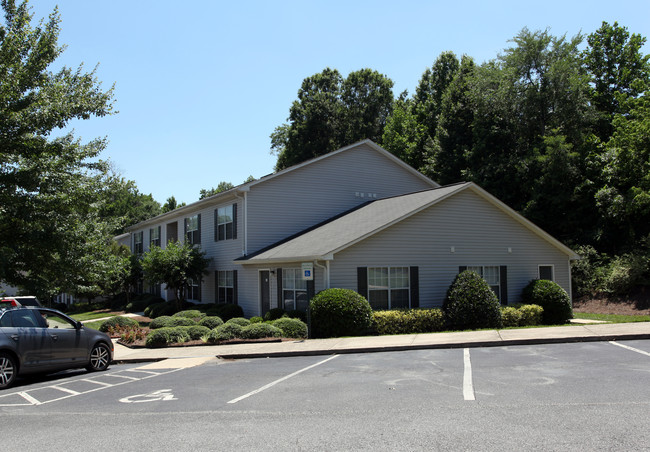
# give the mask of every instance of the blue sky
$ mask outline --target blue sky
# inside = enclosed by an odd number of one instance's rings
[[[89,70],[99,63],[97,75],[107,89],[115,82],[116,115],[71,124],[84,142],[96,137],[108,136],[109,144],[101,158],[110,159],[125,178],[135,180],[139,189],[162,203],[171,195],[187,203],[198,200],[200,189],[214,187],[223,180],[238,184],[251,175],[257,178],[272,172],[276,157],[270,154],[270,133],[285,120],[303,79],[328,67],[336,68],[344,75],[367,66],[393,79],[395,96],[405,89],[413,93],[422,74],[444,50],[472,56],[478,62],[493,59],[524,26],[532,30],[547,29],[554,35],[590,34],[604,21],[627,26],[629,31],[650,37],[650,1],[553,1],[537,2],[507,1],[337,1],[213,1],[123,0],[99,1],[77,0],[32,0],[31,5],[36,18],[46,17],[58,4],[62,20],[60,42],[68,47],[57,63],[76,68],[82,61]],[[650,53],[647,43],[643,53]]]

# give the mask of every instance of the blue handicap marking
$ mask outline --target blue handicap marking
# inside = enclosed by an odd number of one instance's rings
[[[311,271],[309,270],[305,270],[305,274],[304,272],[305,277],[310,277],[311,275]]]

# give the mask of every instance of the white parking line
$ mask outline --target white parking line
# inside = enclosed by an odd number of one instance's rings
[[[133,369],[128,369],[106,374],[97,374],[92,377],[66,381],[62,383],[21,391],[0,395],[0,407],[4,407],[37,405],[41,405],[62,400],[79,395],[83,395],[101,390],[123,385],[138,381],[144,380],[182,370],[184,368],[177,368],[159,372],[147,372],[148,375],[139,378],[122,375],[119,373],[133,371]],[[67,395],[60,397],[44,401],[37,400],[30,392],[40,391],[44,389],[53,389],[68,393]],[[73,384],[80,381],[97,384],[98,387],[81,392],[79,392],[59,386],[63,384]],[[10,403],[2,403],[2,399],[11,400],[11,396],[19,396],[29,402],[28,404]],[[108,383],[96,380],[94,378],[104,378],[106,377],[118,377],[126,379],[115,383]]]
[[[238,402],[251,396],[261,392],[277,384],[308,370],[325,363],[339,356],[340,355],[333,355],[331,357],[302,369],[295,372],[291,374],[274,381],[258,389],[227,402],[229,404],[233,404]]]
[[[470,353],[468,348],[464,348],[464,365],[463,388],[463,392],[464,400],[469,401],[475,400],[475,395],[473,387],[472,371],[471,366]]]
[[[615,345],[631,351],[632,351],[648,356],[650,356],[650,353],[622,344],[618,343],[619,342],[610,341],[609,343],[613,345]]]

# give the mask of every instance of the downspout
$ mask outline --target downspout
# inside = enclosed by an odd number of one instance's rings
[[[247,226],[247,191],[244,192],[244,196],[242,199],[236,192],[235,195],[236,198],[242,201],[243,208],[242,211],[243,217],[242,221],[243,229],[243,235],[242,252],[243,256],[247,256],[248,241],[247,231],[248,233]]]
[[[324,273],[324,289],[329,289],[330,287],[330,274],[329,261],[325,261],[325,266],[324,266],[320,264],[316,261],[314,261],[314,264],[324,270],[323,275]]]

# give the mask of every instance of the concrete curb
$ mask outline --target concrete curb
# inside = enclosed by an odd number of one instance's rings
[[[508,346],[533,345],[567,343],[590,342],[597,342],[650,339],[650,334],[618,334],[605,336],[580,336],[560,338],[544,338],[522,339],[476,342],[464,342],[441,344],[422,344],[416,345],[340,348],[323,349],[319,350],[289,351],[217,354],[216,358],[233,360],[242,359],[273,358],[282,357],[315,356],[338,354],[392,352],[414,350],[441,349],[472,348]]]

